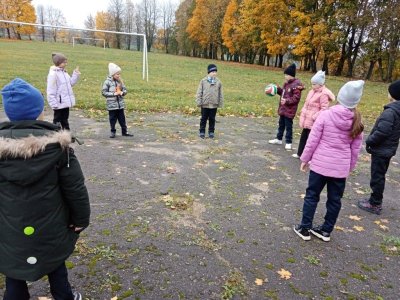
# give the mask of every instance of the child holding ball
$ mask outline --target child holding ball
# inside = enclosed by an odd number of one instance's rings
[[[301,98],[301,93],[304,87],[299,79],[295,78],[296,72],[296,65],[292,64],[284,70],[285,81],[282,88],[278,86],[277,92],[280,96],[280,100],[278,109],[279,119],[279,125],[277,134],[275,139],[269,140],[269,144],[274,144],[281,145],[284,132],[286,129],[285,142],[286,142],[285,147],[286,150],[292,150],[293,120],[294,116],[295,117],[298,105]]]

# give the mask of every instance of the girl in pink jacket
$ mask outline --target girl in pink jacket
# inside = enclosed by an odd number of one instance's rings
[[[304,200],[302,220],[300,224],[294,226],[294,232],[304,240],[311,240],[310,232],[317,237],[326,242],[330,241],[330,235],[333,230],[335,224],[341,208],[341,199],[343,195],[345,187],[346,179],[350,173],[355,167],[362,144],[362,132],[364,127],[361,121],[361,116],[356,107],[361,98],[364,84],[363,80],[347,82],[340,90],[338,94],[338,104],[326,110],[322,111],[312,127],[310,134],[303,152],[300,158],[302,162],[300,167],[301,171],[306,171],[308,166],[310,167],[309,181]],[[327,184],[327,198],[325,220],[323,224],[319,226],[313,227],[313,219],[320,197],[321,192],[324,188]]]
[[[56,124],[60,123],[62,129],[70,130],[68,119],[69,117],[69,108],[75,106],[75,97],[72,88],[78,81],[80,74],[79,67],[76,67],[71,77],[66,71],[65,68],[67,65],[67,59],[62,53],[53,53],[52,58],[54,65],[50,67],[49,73],[47,79],[47,100],[54,113],[53,123]]]
[[[329,102],[335,100],[335,96],[325,85],[325,71],[318,71],[311,79],[312,88],[308,94],[300,115],[300,127],[303,128],[300,139],[298,147],[297,154],[291,155],[296,158],[300,158],[302,154],[310,132],[313,125],[318,116],[321,111],[327,109],[329,106]]]

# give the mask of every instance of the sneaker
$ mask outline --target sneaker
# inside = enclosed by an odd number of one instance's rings
[[[135,135],[127,133],[123,133],[122,136],[131,137],[133,137]]]
[[[300,155],[299,157],[298,154],[292,154],[292,157],[298,159],[300,159]]]
[[[110,136],[110,138],[115,138],[116,137],[116,133],[112,132]]]
[[[209,132],[209,138],[212,139],[213,139],[215,135],[214,134],[213,132]]]
[[[367,199],[363,199],[365,200],[360,200],[358,203],[358,207],[361,209],[374,214],[380,215],[382,210],[382,205],[374,205],[370,204],[369,200]]]
[[[313,228],[310,230],[311,233],[320,239],[326,242],[329,242],[330,240],[330,233],[326,232],[322,230],[322,226],[318,226]]]
[[[281,145],[282,144],[282,140],[274,139],[270,140],[269,139],[268,143],[271,144]]]
[[[292,150],[292,144],[286,144],[285,146],[285,150]]]
[[[82,300],[82,295],[78,292],[73,292],[74,300]]]
[[[304,240],[307,241],[311,239],[310,233],[309,230],[304,228],[300,225],[295,225],[293,228],[295,233],[299,236]]]
[[[201,133],[203,132],[199,133],[199,137],[203,139],[205,138],[205,133]]]

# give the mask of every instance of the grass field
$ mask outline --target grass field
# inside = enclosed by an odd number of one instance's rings
[[[69,64],[68,69],[70,73],[78,64],[82,73],[80,81],[74,88],[77,99],[77,106],[92,115],[104,113],[105,102],[100,92],[102,84],[108,72],[108,62],[114,62],[122,67],[124,80],[130,93],[126,97],[128,110],[147,112],[154,111],[160,112],[165,111],[181,112],[191,114],[196,113],[197,109],[194,100],[199,80],[206,74],[206,68],[209,63],[216,63],[219,71],[218,75],[223,83],[225,100],[225,108],[219,111],[219,115],[264,116],[275,116],[278,97],[266,97],[263,92],[266,84],[271,82],[283,84],[283,73],[281,69],[272,70],[262,67],[161,54],[149,53],[149,83],[142,80],[142,52],[99,48],[81,45],[74,48],[69,44],[20,41],[13,41],[0,39],[0,63],[1,69],[0,86],[2,87],[15,77],[21,77],[45,92],[48,69],[52,63],[50,54],[55,51],[63,52],[68,58]],[[387,102],[387,85],[382,83],[366,82],[363,98],[359,107],[368,123],[372,122],[382,110],[382,105]],[[327,77],[326,85],[336,94],[347,78]],[[311,86],[310,81],[312,74],[305,72],[298,72],[298,77],[305,83],[307,88],[302,97],[301,107]]]

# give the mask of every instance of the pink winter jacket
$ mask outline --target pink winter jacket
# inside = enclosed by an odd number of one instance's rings
[[[320,112],[328,108],[329,106],[329,101],[335,101],[335,96],[329,89],[323,86],[315,90],[314,89],[310,90],[308,94],[300,115],[300,127],[303,128],[311,129]]]
[[[353,111],[339,104],[326,110],[322,111],[313,125],[304,150],[300,158],[302,162],[309,163],[311,170],[324,176],[338,178],[346,178],[355,167],[362,144],[363,135],[362,133],[353,140],[349,135],[351,128],[354,114]]]
[[[47,80],[47,100],[51,108],[54,110],[75,106],[75,97],[72,88],[72,86],[76,84],[79,78],[79,74],[74,71],[71,77],[64,69],[54,66],[50,67],[50,68]]]

